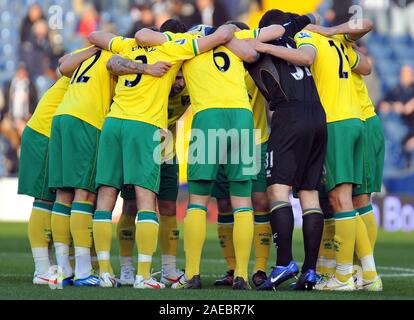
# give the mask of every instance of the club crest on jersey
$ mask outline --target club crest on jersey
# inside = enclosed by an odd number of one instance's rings
[[[306,32],[301,32],[298,34],[298,38],[301,39],[312,38],[310,33]]]
[[[178,45],[184,45],[186,41],[186,39],[179,39],[174,42],[174,43]]]

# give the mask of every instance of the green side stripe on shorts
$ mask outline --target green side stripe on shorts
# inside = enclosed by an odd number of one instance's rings
[[[144,222],[145,220],[149,220],[158,224],[158,218],[155,212],[149,211],[139,211],[137,215],[136,222]]]
[[[53,206],[52,213],[54,214],[58,214],[63,215],[70,216],[71,208],[71,207],[61,203],[57,202],[55,202]]]
[[[52,211],[53,208],[53,204],[47,204],[42,202],[38,202],[36,200],[33,204],[33,208],[43,209],[45,210]]]
[[[228,215],[218,214],[218,223],[221,224],[233,224],[234,222],[234,216],[232,215]]]
[[[368,206],[357,209],[356,210],[358,211],[359,215],[363,215],[368,213],[372,211],[373,211],[373,209],[372,205],[368,205]]]
[[[240,208],[237,208],[233,210],[233,214],[236,214],[242,212],[252,212],[253,210],[253,208],[246,207],[242,208],[244,207]]]
[[[89,214],[93,214],[93,210],[94,208],[92,204],[83,203],[77,202],[73,202],[72,205],[72,212],[82,213]]]
[[[348,212],[341,212],[335,213],[335,220],[347,219],[354,218],[356,216],[357,212],[355,209],[354,211]]]
[[[267,215],[254,215],[254,223],[268,223],[270,220],[270,214],[265,214]]]
[[[112,213],[108,211],[95,211],[93,218],[93,220],[98,220],[111,222],[112,220]]]
[[[191,204],[191,202],[188,206],[187,211],[193,209],[199,209],[207,212],[207,207],[201,205],[195,204]]]

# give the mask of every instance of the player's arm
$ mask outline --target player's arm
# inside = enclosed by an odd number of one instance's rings
[[[105,50],[109,50],[110,52],[110,45],[112,40],[116,37],[118,37],[116,35],[108,32],[100,31],[95,31],[91,33],[90,33],[88,37],[88,41],[94,45]]]
[[[162,77],[170,69],[172,65],[167,62],[158,62],[154,64],[147,64],[139,63],[135,61],[122,57],[118,55],[114,55],[109,59],[107,63],[107,67],[108,71],[117,76],[131,74],[145,74],[150,75],[156,77]]]
[[[137,44],[144,46],[151,46],[160,45],[169,40],[165,34],[157,31],[152,30],[148,28],[144,28],[136,32],[135,37]]]
[[[71,77],[73,73],[80,64],[94,55],[100,49],[96,46],[92,46],[88,48],[79,52],[67,54],[59,59],[59,64],[58,69],[60,73],[61,74],[68,77]]]
[[[248,41],[234,38],[232,40],[228,42],[225,46],[241,59],[246,62],[249,63],[253,63],[257,61],[260,57],[260,55]]]
[[[353,65],[352,67],[352,71],[361,75],[366,76],[370,75],[372,71],[372,65],[368,57],[357,49],[355,46],[354,49],[356,52],[358,56],[358,60],[354,67]]]
[[[354,41],[358,40],[368,33],[373,29],[373,22],[369,19],[354,19],[340,25],[330,27],[326,27],[315,25],[309,25],[306,29],[325,36],[330,37],[339,34],[344,34],[348,40]]]
[[[274,56],[282,59],[286,61],[295,65],[302,66],[311,66],[316,58],[316,49],[310,46],[304,46],[297,49],[274,45],[262,43],[262,42],[254,40],[250,40],[254,47],[256,51]]]
[[[223,45],[229,42],[233,39],[234,34],[237,30],[236,26],[231,24],[227,24],[219,27],[215,32],[210,35],[196,39],[199,54],[209,51],[213,49],[218,46]]]
[[[269,25],[271,26],[264,27],[260,29],[259,34],[256,39],[262,42],[269,42],[280,38],[284,35],[285,31],[286,31],[284,27],[280,25]]]
[[[218,28],[214,33],[205,37],[194,39],[197,44],[197,50],[199,54],[206,52],[220,45],[226,44],[228,42],[233,38],[234,33],[237,29],[237,27],[233,25],[223,25]],[[161,45],[168,41],[166,35],[160,32],[155,31],[148,29],[142,29],[135,34],[135,39],[139,45],[148,46],[154,46]]]

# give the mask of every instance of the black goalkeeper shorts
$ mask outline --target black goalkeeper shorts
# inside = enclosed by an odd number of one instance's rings
[[[268,143],[266,159],[266,167],[267,185],[280,184],[292,186],[293,190],[297,192],[301,190],[318,190],[321,180],[327,144],[327,134],[326,115],[320,102],[292,102],[277,106],[272,118],[271,127],[271,134]]]

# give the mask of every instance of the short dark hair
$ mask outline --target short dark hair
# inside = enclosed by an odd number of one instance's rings
[[[236,26],[240,29],[242,30],[246,30],[250,29],[248,25],[243,22],[239,21],[229,21],[224,24],[232,24]]]
[[[282,25],[288,22],[299,15],[292,13],[287,13],[280,10],[274,9],[266,12],[261,19],[259,23],[259,27],[261,28],[269,26],[273,24],[277,24]]]
[[[163,32],[167,32],[167,31],[175,33],[184,33],[188,30],[187,29],[186,25],[182,22],[176,19],[169,19],[163,23],[160,28],[160,31]]]

